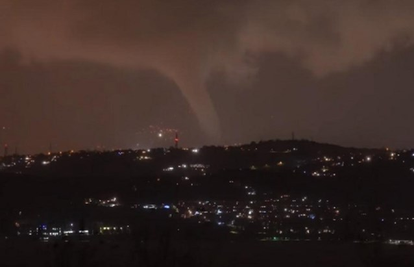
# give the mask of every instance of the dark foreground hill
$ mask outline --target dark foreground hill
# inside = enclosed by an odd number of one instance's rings
[[[110,267],[154,266],[161,267],[179,266],[184,267],[217,267],[234,266],[249,267],[258,266],[269,267],[276,266],[295,267],[299,266],[320,267],[342,266],[347,267],[403,267],[414,266],[414,252],[412,247],[405,247],[371,244],[308,242],[266,242],[232,243],[196,243],[190,244],[186,242],[174,244],[169,247],[167,252],[161,250],[155,244],[147,250],[143,250],[132,240],[119,240],[114,239],[103,241],[96,240],[87,243],[78,241],[47,243],[42,243],[31,241],[0,241],[0,265],[5,267],[12,266],[22,266],[41,267],[45,266],[68,267],[85,267],[89,266]]]

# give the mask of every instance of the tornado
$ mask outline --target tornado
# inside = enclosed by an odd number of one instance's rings
[[[180,66],[182,67],[163,69],[167,76],[174,81],[185,98],[197,119],[203,132],[207,135],[209,143],[218,143],[221,138],[220,122],[214,104],[206,87],[205,73],[196,66],[188,65],[190,66]]]

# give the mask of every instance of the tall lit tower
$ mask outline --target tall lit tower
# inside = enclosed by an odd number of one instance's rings
[[[52,151],[52,143],[49,143],[49,149],[47,154],[50,155],[51,155]]]
[[[176,132],[174,141],[175,143],[175,147],[177,150],[178,146],[179,139],[178,136],[178,132]]]
[[[8,143],[4,144],[4,157],[7,157],[8,153],[8,144],[6,144]]]

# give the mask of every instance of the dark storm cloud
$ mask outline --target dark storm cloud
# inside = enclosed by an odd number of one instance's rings
[[[274,109],[268,109],[254,98],[264,90],[269,99],[280,98],[280,112],[272,116],[277,118],[279,127],[307,129],[319,114],[316,107],[305,100],[297,112],[286,112],[296,99],[305,95],[311,98],[324,93],[317,87],[329,76],[340,72],[349,73],[375,59],[380,54],[412,46],[414,34],[414,3],[410,1],[384,1],[358,0],[344,1],[305,0],[255,1],[206,1],[184,0],[169,1],[155,0],[133,0],[113,1],[107,0],[63,1],[0,0],[0,48],[6,51],[2,58],[7,69],[14,78],[4,78],[2,90],[40,90],[51,85],[39,82],[40,78],[34,78],[29,75],[45,75],[43,70],[58,65],[61,73],[54,79],[56,96],[62,96],[58,88],[68,86],[67,80],[73,80],[80,72],[82,64],[91,64],[104,73],[129,70],[138,72],[147,69],[153,69],[173,81],[179,88],[197,117],[203,130],[210,136],[209,141],[217,142],[221,135],[232,136],[229,125],[234,125],[243,140],[257,138],[252,129],[268,137],[270,132],[258,117],[251,117],[253,127],[234,124],[234,117],[247,111],[242,108],[248,106],[253,113],[275,113]],[[306,77],[307,83],[290,84],[271,79],[279,73],[270,71],[263,77],[264,67],[274,67],[274,60],[288,64],[296,64],[286,76],[293,80]],[[80,107],[79,116],[93,118],[88,109],[101,105],[101,98],[97,97],[96,103],[78,103],[74,98],[71,102]],[[234,87],[246,87],[250,91],[236,92],[226,104],[219,104]],[[121,78],[108,75],[101,77],[103,84],[107,81],[115,88],[119,86]],[[86,84],[74,83],[69,91],[82,92],[88,89]],[[30,88],[17,79],[22,77],[38,85],[30,89],[23,89],[17,85]],[[67,70],[64,62],[77,62],[77,67]],[[209,80],[216,88],[210,88],[213,94],[214,102],[208,89]],[[279,54],[283,56],[263,59],[264,55]],[[237,99],[237,94],[247,94],[249,99]],[[220,82],[214,80],[218,73],[223,78]],[[123,112],[113,119],[122,121]],[[68,96],[79,97],[77,93],[67,92]],[[307,87],[311,89],[295,91],[297,87]],[[46,100],[38,100],[38,110]],[[73,74],[69,78],[65,76],[68,71]],[[308,114],[297,122],[304,112]],[[219,117],[224,128],[221,132]],[[20,93],[13,93],[19,100]],[[149,97],[147,92],[140,97]],[[58,108],[55,116],[60,117]],[[112,71],[102,70],[104,66]],[[116,96],[116,89],[110,95]],[[282,65],[280,73],[286,69]],[[232,101],[240,106],[232,106]],[[28,131],[34,127],[26,126]],[[175,87],[170,84],[164,86]]]
[[[414,21],[413,17],[414,5],[413,1],[362,1],[269,1],[267,5],[258,6],[253,12],[252,18],[244,31],[245,42],[248,49],[254,49],[258,51],[281,51],[291,56],[299,56],[304,66],[316,74],[321,75],[337,71],[342,71],[370,60],[381,51],[391,50],[396,44],[403,45],[412,45],[414,33]]]
[[[208,75],[212,65],[216,63],[215,56],[227,54],[231,49],[237,26],[235,22],[225,14],[226,5],[219,5],[220,1],[211,1],[208,5],[201,1],[117,1],[70,1],[49,5],[48,1],[32,2],[11,1],[9,9],[12,35],[10,45],[16,46],[28,57],[34,57],[47,60],[56,59],[70,59],[74,58],[102,62],[118,66],[155,68],[176,82],[191,105],[205,130],[213,137],[219,137],[219,122],[209,96],[204,88],[204,81]]]

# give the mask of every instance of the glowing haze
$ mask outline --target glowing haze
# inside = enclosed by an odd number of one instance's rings
[[[104,0],[65,0],[59,1],[33,0],[0,0],[0,49],[3,53],[3,70],[8,71],[13,67],[12,73],[17,77],[29,69],[47,69],[55,64],[82,62],[122,70],[136,72],[152,70],[175,83],[188,103],[206,136],[194,143],[218,143],[233,140],[222,136],[228,128],[223,126],[230,118],[224,114],[222,119],[215,107],[221,105],[214,101],[208,89],[209,83],[225,85],[211,89],[215,95],[227,87],[253,87],[260,85],[257,80],[269,60],[266,55],[280,55],[279,61],[294,62],[311,75],[308,82],[317,84],[322,80],[329,80],[329,76],[347,73],[372,61],[380,54],[409,49],[414,42],[414,3],[410,1],[390,1],[352,0],[348,1],[252,0],[227,1],[219,0],[204,1],[190,0],[124,0],[120,1]],[[17,140],[27,138],[21,131],[32,131],[38,123],[29,122],[20,128],[21,115],[11,121],[11,113],[6,111],[1,118],[7,124],[13,125],[19,138],[8,137],[11,141],[25,143],[31,151],[39,148],[28,141]],[[0,90],[7,92],[7,87],[18,88],[18,78],[10,82],[3,75]],[[246,137],[235,136],[234,141],[238,141],[261,137],[260,133],[255,135],[246,130]],[[359,145],[355,140],[335,139],[334,134],[325,139]],[[285,132],[292,130],[287,128],[307,128],[287,123]],[[52,91],[59,96],[69,92],[56,88]],[[59,76],[53,86],[59,87]],[[89,109],[85,108],[84,116],[88,116]],[[310,135],[320,130],[311,129]],[[221,112],[232,113],[235,109]],[[55,142],[65,143],[57,138]],[[370,145],[383,145],[378,142]],[[61,146],[68,147],[69,143]],[[19,92],[15,97],[19,99]],[[46,121],[45,128],[49,127]]]

